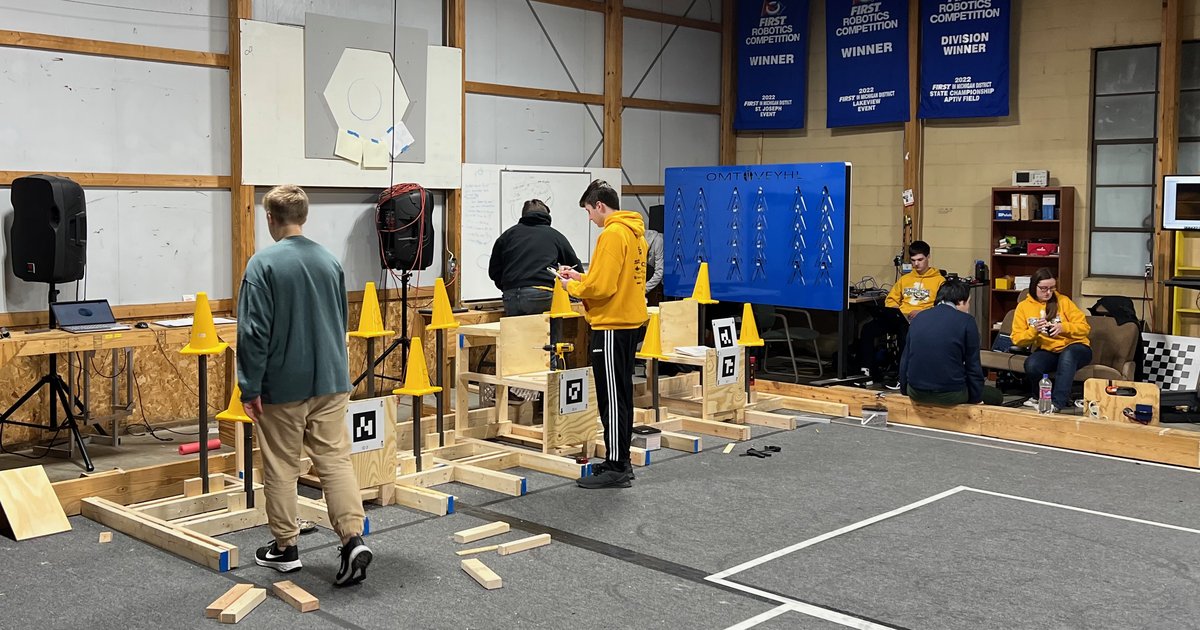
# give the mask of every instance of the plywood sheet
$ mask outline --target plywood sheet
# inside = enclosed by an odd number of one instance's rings
[[[697,346],[698,334],[698,303],[692,300],[683,300],[679,301],[663,302],[659,305],[660,313],[661,347],[664,353],[672,353],[677,346]]]
[[[4,471],[0,471],[0,508],[5,526],[12,534],[15,540],[22,540],[71,530],[71,526],[42,466],[38,465]]]
[[[549,343],[549,324],[544,315],[530,315],[525,316],[501,318],[497,347],[497,374],[501,376],[509,376],[542,371],[548,368],[549,354],[542,348]]]
[[[560,414],[559,385],[563,372],[554,372],[547,374],[547,388],[545,394],[545,405],[543,429],[544,450],[580,444],[594,437],[597,431],[601,429],[592,367],[587,367],[588,403],[585,410],[568,414]]]

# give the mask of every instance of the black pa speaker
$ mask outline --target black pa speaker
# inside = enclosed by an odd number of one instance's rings
[[[647,211],[649,223],[646,227],[649,229],[662,233],[664,232],[664,205],[661,204],[655,205],[649,207]]]
[[[376,226],[380,244],[381,266],[386,269],[417,271],[426,269],[432,265],[434,254],[432,212],[434,204],[432,194],[422,187],[412,184],[400,184],[387,189],[381,196],[377,208]]]
[[[14,209],[14,217],[10,233],[12,267],[14,275],[23,280],[32,282],[61,283],[83,279],[86,262],[86,206],[83,188],[72,180],[49,175],[32,175],[13,180],[11,187],[11,202]]]

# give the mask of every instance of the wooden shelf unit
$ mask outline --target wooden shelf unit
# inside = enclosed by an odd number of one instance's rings
[[[1171,334],[1186,336],[1200,336],[1200,291],[1181,288],[1173,288],[1173,311],[1171,321]],[[1200,278],[1200,233],[1179,231],[1175,236],[1174,277],[1193,277]]]
[[[991,246],[994,250],[996,244],[1003,236],[1015,236],[1020,242],[1035,239],[1053,239],[1058,245],[1058,255],[1048,256],[1038,256],[1014,254],[992,254],[989,272],[993,288],[989,293],[988,319],[993,325],[1001,321],[1009,310],[1015,309],[1021,291],[1015,290],[996,290],[994,282],[997,277],[1031,275],[1040,267],[1048,267],[1056,272],[1060,291],[1069,294],[1073,289],[1073,274],[1075,203],[1075,191],[1073,187],[1056,186],[1052,187],[993,187],[989,210],[992,214],[992,232]],[[1011,204],[1013,194],[1056,195],[1059,203],[1056,207],[1057,219],[1049,220],[995,220],[994,206]]]

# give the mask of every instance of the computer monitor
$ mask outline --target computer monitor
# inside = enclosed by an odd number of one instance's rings
[[[1171,175],[1164,178],[1164,199],[1162,221],[1163,230],[1200,230],[1200,176]]]

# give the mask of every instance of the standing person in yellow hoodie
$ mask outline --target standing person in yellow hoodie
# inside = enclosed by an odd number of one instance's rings
[[[595,180],[588,186],[579,203],[594,224],[603,229],[597,240],[587,272],[582,274],[569,267],[559,267],[559,273],[567,293],[583,301],[592,333],[590,344],[595,387],[606,448],[606,460],[592,468],[592,476],[580,478],[576,484],[584,488],[630,487],[633,473],[630,457],[630,448],[633,420],[633,377],[635,353],[640,329],[648,319],[645,292],[648,245],[644,237],[645,226],[639,213],[619,210],[620,201],[615,190],[603,180]]]
[[[897,358],[903,353],[909,322],[918,314],[934,306],[937,293],[944,281],[944,277],[939,270],[930,265],[930,247],[925,241],[913,241],[909,246],[908,251],[912,270],[900,277],[892,287],[884,302],[886,309],[863,327],[860,337],[860,353],[864,366],[868,368],[873,381],[879,382],[883,376],[877,347],[880,340],[889,334],[895,334],[900,338]],[[898,389],[898,383],[894,381],[887,384],[890,389]]]
[[[1074,408],[1071,396],[1071,390],[1076,370],[1091,363],[1093,355],[1089,342],[1090,327],[1083,312],[1066,296],[1058,292],[1057,280],[1052,269],[1040,268],[1031,276],[1029,296],[1018,304],[1015,310],[1011,335],[1013,345],[1032,348],[1033,352],[1025,361],[1024,368],[1035,397],[1025,402],[1026,406],[1037,407],[1038,383],[1044,374],[1055,373],[1051,400],[1054,412]]]

